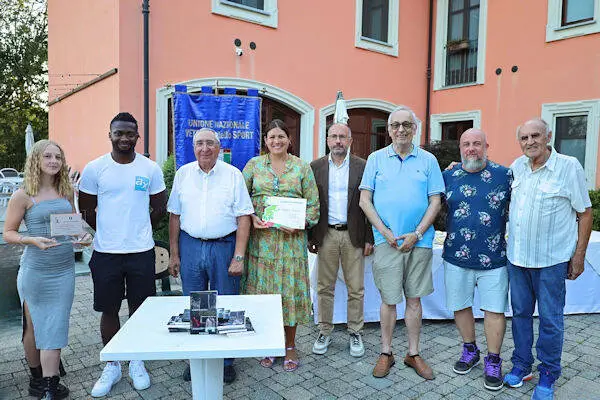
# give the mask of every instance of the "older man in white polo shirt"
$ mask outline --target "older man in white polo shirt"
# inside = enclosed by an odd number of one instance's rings
[[[240,279],[244,266],[244,258],[250,230],[250,216],[254,211],[242,174],[238,169],[218,159],[220,144],[217,134],[209,129],[201,129],[195,133],[193,140],[194,150],[197,161],[186,164],[176,172],[167,208],[170,215],[169,225],[170,247],[170,272],[175,277],[181,274],[184,295],[189,295],[190,291],[207,290],[210,282],[210,288],[224,295],[238,294]],[[224,382],[229,383],[235,380],[236,375],[232,359],[226,359],[224,365]],[[189,366],[184,375],[184,380],[189,380]]]
[[[511,166],[514,178],[510,206],[508,251],[511,304],[513,309],[512,330],[515,347],[512,357],[513,369],[504,379],[506,386],[517,387],[532,378],[533,313],[537,302],[539,316],[539,332],[536,348],[540,378],[532,396],[534,400],[553,399],[554,383],[561,373],[561,359],[564,331],[565,279],[576,279],[583,271],[586,250],[592,226],[592,214],[584,170],[576,158],[560,154],[550,146],[551,134],[547,122],[536,118],[526,122],[517,129],[517,137],[524,155],[515,160]]]

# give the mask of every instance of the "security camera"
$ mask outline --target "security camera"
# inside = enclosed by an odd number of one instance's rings
[[[243,54],[243,52],[242,48],[238,47],[236,47],[235,51],[237,56],[242,56]]]

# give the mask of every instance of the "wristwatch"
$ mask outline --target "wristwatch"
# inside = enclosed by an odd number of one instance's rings
[[[240,262],[244,260],[244,256],[242,255],[235,255],[234,258],[234,260]]]
[[[422,240],[423,238],[423,236],[421,232],[417,229],[414,232],[414,233],[416,236],[418,241]]]

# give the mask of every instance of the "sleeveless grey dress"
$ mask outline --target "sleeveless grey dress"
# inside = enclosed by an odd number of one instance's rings
[[[32,320],[37,348],[43,350],[60,349],[68,345],[68,333],[70,313],[74,297],[75,279],[73,246],[67,243],[46,250],[42,250],[33,245],[26,246],[21,258],[20,267],[17,278],[17,287],[22,305],[26,301]],[[40,236],[49,237],[49,223],[51,214],[66,213],[73,213],[71,204],[64,198],[36,202],[25,212],[24,219],[28,231],[27,236]]]

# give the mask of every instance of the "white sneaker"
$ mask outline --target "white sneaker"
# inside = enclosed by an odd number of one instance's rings
[[[139,360],[133,360],[129,362],[129,375],[132,380],[134,388],[137,390],[142,390],[146,389],[150,387],[150,378],[145,368],[143,361]]]
[[[331,342],[331,337],[332,336],[328,335],[319,334],[319,335],[313,346],[312,351],[315,354],[322,355],[326,353],[328,349],[328,347]]]
[[[354,357],[361,357],[363,356],[365,351],[364,346],[361,335],[358,333],[351,333],[350,336],[350,355]]]
[[[90,394],[94,397],[101,397],[107,395],[110,391],[113,385],[120,381],[122,377],[121,366],[120,362],[108,362],[104,368],[102,373],[100,377],[95,384]]]

